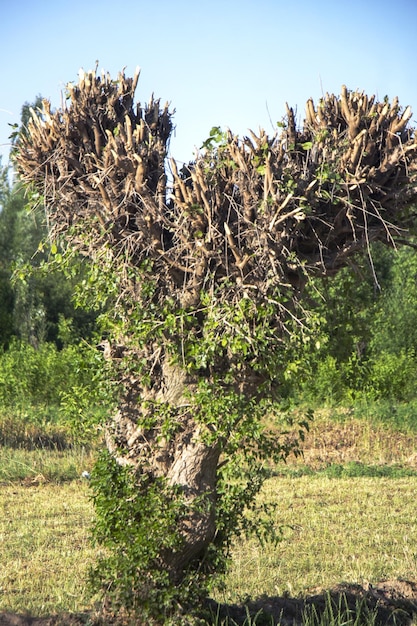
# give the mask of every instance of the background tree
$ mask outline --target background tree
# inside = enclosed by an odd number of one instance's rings
[[[6,167],[2,167],[0,162],[0,262],[0,336],[5,343],[10,339],[12,324],[13,296],[12,288],[10,282],[10,274],[7,233],[8,231],[8,224],[5,218],[5,207],[10,194],[10,187],[8,179],[8,171]]]
[[[50,253],[47,244],[48,234],[45,211],[34,209],[39,199],[39,195],[29,196],[16,176],[12,181],[9,176],[9,169],[0,165],[0,345],[7,348],[13,337],[37,347],[44,341],[53,342],[61,349],[63,343],[60,333],[60,325],[71,327],[74,342],[82,336],[88,339],[93,329],[96,316],[74,307],[71,297],[74,283],[81,278],[83,264],[79,263],[74,269],[72,280],[65,279],[61,271],[54,271],[51,265],[45,273],[39,270]],[[22,107],[20,125],[16,125],[12,134],[13,154],[19,137],[27,134],[27,127],[33,110],[42,105],[42,96],[38,96],[33,104],[25,103]]]
[[[319,320],[314,342],[300,346],[288,368],[293,374],[289,381],[288,394],[314,406],[334,405],[342,403],[346,406],[361,401],[387,400],[410,401],[415,395],[414,383],[416,372],[416,269],[417,257],[413,239],[408,246],[392,249],[377,243],[370,247],[372,265],[367,255],[356,255],[345,269],[340,271],[336,277],[324,277],[311,280],[305,290],[304,301]]]
[[[389,104],[343,88],[340,98],[327,95],[316,108],[309,99],[303,129],[296,128],[293,110],[288,108],[284,130],[270,138],[264,132],[242,139],[214,128],[198,159],[179,170],[174,160],[170,162],[173,185],[167,188],[167,150],[172,128],[171,112],[153,99],[145,106],[133,106],[138,73],[133,79],[81,72],[78,85],[68,84],[68,107],[53,113],[45,100],[41,111],[32,115],[27,135],[21,134],[15,161],[23,178],[43,194],[51,236],[61,244],[60,254],[71,256],[74,250],[90,259],[88,277],[79,295],[80,301],[108,311],[102,318],[109,336],[103,351],[112,364],[118,391],[118,407],[108,425],[107,444],[111,457],[99,462],[106,479],[96,480],[97,536],[111,551],[98,570],[104,587],[121,604],[145,607],[160,619],[209,583],[211,572],[222,570],[232,535],[246,529],[252,519],[243,513],[255,506],[256,495],[266,475],[265,460],[284,458],[295,444],[272,436],[260,425],[263,413],[276,407],[292,340],[314,327],[314,320],[299,300],[309,276],[336,273],[354,253],[379,239],[392,246],[414,219],[416,145],[413,132],[407,128],[411,109],[400,110],[397,100]]]

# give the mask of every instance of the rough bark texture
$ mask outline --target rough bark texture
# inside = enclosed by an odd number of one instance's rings
[[[166,158],[172,123],[168,109],[152,99],[146,107],[132,105],[138,74],[132,80],[121,74],[116,82],[95,72],[81,73],[78,85],[68,85],[69,106],[53,113],[46,101],[41,111],[35,112],[27,130],[21,137],[15,159],[20,174],[43,193],[52,237],[64,236],[71,247],[90,258],[106,275],[117,276],[118,294],[111,302],[121,330],[110,339],[107,356],[116,362],[143,363],[137,370],[119,367],[120,403],[108,435],[108,446],[121,463],[128,463],[181,487],[190,505],[189,513],[180,523],[184,549],[163,558],[179,580],[182,568],[208,545],[215,535],[216,470],[226,435],[224,430],[207,445],[201,433],[207,431],[190,399],[198,381],[222,381],[247,397],[254,396],[271,374],[271,363],[286,338],[301,288],[309,275],[336,272],[356,251],[379,239],[392,246],[415,220],[412,208],[417,198],[416,175],[417,146],[413,129],[407,128],[411,109],[401,110],[396,99],[391,104],[342,87],[341,97],[326,95],[317,106],[309,99],[303,129],[297,129],[292,108],[288,108],[284,130],[270,138],[263,132],[240,139],[229,132],[207,142],[207,149],[180,171],[172,160],[173,189],[167,191]],[[172,429],[167,435],[157,410],[163,405],[170,414]],[[198,345],[205,345],[205,361],[195,354]],[[133,326],[144,328],[150,319],[149,329],[138,336]],[[259,326],[263,334],[262,352],[257,346]],[[192,507],[204,495],[205,506]],[[262,371],[260,354],[269,364]]]
[[[182,541],[181,549],[161,555],[163,566],[169,570],[174,581],[179,581],[185,567],[203,552],[205,547],[212,541],[216,530],[215,512],[217,469],[221,448],[218,443],[209,445],[202,440],[202,427],[195,420],[190,412],[190,397],[193,387],[181,368],[173,366],[166,360],[162,366],[161,387],[155,392],[141,388],[141,397],[132,396],[132,386],[129,386],[129,400],[120,401],[119,408],[109,424],[106,433],[106,442],[109,450],[121,465],[131,465],[141,472],[145,472],[155,478],[165,477],[169,486],[180,487],[181,494],[188,508],[188,512],[179,522],[179,530]],[[176,427],[168,437],[161,433],[160,423],[151,428],[147,428],[142,425],[149,417],[149,408],[155,404],[168,406],[171,412],[175,412]]]

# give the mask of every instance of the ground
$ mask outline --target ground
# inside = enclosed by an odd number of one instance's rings
[[[416,624],[417,610],[417,583],[401,580],[387,580],[371,586],[349,585],[341,585],[329,592],[337,607],[341,596],[346,599],[349,609],[354,610],[358,600],[363,600],[372,611],[377,609],[377,617],[376,624],[384,625],[409,626]],[[311,594],[304,599],[287,597],[265,597],[250,602],[246,605],[232,605],[220,607],[220,618],[230,617],[238,624],[243,624],[248,616],[248,611],[253,616],[261,613],[265,615],[263,621],[259,614],[257,623],[270,625],[272,618],[283,626],[295,626],[301,624],[301,617],[305,608],[314,605],[318,612],[322,611],[326,603],[327,593],[322,590],[312,590]],[[0,626],[83,626],[88,623],[94,625],[94,620],[90,614],[66,614],[42,617],[34,617],[3,612],[0,616]],[[213,607],[213,613],[217,615],[218,607]]]

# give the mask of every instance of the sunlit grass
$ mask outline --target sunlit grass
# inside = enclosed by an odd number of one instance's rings
[[[321,588],[328,589],[342,582],[357,583],[372,582],[392,578],[417,579],[417,478],[397,479],[372,478],[336,479],[325,477],[303,477],[298,479],[273,478],[266,483],[262,496],[263,500],[280,503],[276,515],[276,525],[282,527],[283,541],[275,547],[266,545],[262,547],[254,540],[237,542],[233,552],[233,561],[226,583],[226,593],[218,595],[220,600],[230,602],[249,597],[305,594],[313,589]]]
[[[306,594],[317,588],[329,589],[342,582],[361,583],[393,578],[417,579],[417,478],[395,479],[372,478],[340,479],[302,477],[297,479],[271,478],[264,487],[263,499],[280,503],[275,523],[283,528],[283,541],[276,546],[260,546],[255,540],[238,542],[233,551],[233,561],[226,583],[226,590],[215,595],[220,602],[238,602],[250,597]],[[0,611],[27,612],[37,615],[67,611],[82,611],[91,606],[86,589],[87,569],[94,559],[94,552],[89,542],[88,533],[93,514],[88,485],[78,480],[63,484],[46,484],[29,487],[16,484],[0,487],[0,535],[2,559],[0,574]]]
[[[59,485],[47,484],[30,487],[14,485],[0,487],[0,546],[2,566],[0,570],[0,611],[28,612],[35,615],[54,613],[62,611],[80,611],[89,606],[90,600],[86,591],[87,570],[95,555],[89,541],[89,528],[93,515],[92,505],[88,495],[88,487],[79,480]]]
[[[94,453],[81,447],[61,451],[57,450],[39,449],[31,450],[0,447],[0,484],[6,484],[21,481],[27,485],[51,482],[61,482],[80,478],[83,471],[90,471],[94,461]]]
[[[273,469],[274,476],[268,480],[261,495],[262,500],[278,503],[275,522],[282,531],[283,540],[276,546],[262,545],[253,540],[241,540],[233,547],[233,559],[224,590],[215,594],[215,600],[225,603],[236,603],[260,597],[305,596],[320,589],[331,589],[344,582],[351,584],[373,583],[383,579],[417,580],[417,461],[416,452],[417,434],[410,429],[390,429],[386,423],[354,416],[350,412],[334,414],[331,410],[318,412],[304,445],[304,458],[289,460],[288,464]],[[89,542],[89,530],[94,513],[87,481],[79,480],[83,470],[91,471],[95,453],[81,447],[27,449],[0,446],[0,550],[2,566],[0,570],[0,611],[42,615],[91,610],[92,606],[86,587],[88,567],[95,561],[95,553]],[[307,625],[320,625],[319,616],[305,614]],[[247,625],[269,624],[261,615],[258,620],[248,616]],[[342,616],[344,624],[360,624]]]
[[[321,469],[333,464],[344,465],[350,463],[359,463],[365,466],[394,466],[417,470],[417,431],[407,427],[401,428],[394,423],[390,426],[387,419],[381,420],[377,418],[369,407],[369,413],[362,412],[358,417],[354,410],[338,409],[324,409],[316,411],[314,419],[310,424],[310,429],[302,446],[304,453],[302,458],[290,459],[290,467],[307,466],[313,470]],[[417,425],[417,415],[414,419]],[[275,427],[271,422],[270,427]]]

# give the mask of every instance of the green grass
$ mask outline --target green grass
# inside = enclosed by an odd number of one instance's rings
[[[63,450],[69,448],[75,443],[71,432],[67,425],[59,421],[57,417],[58,411],[57,407],[29,407],[24,410],[6,410],[4,409],[0,411],[0,445],[14,448],[21,447],[27,449],[56,449]]]
[[[97,444],[91,436],[91,441],[81,444],[77,440],[71,428],[57,418],[58,409],[49,407],[42,411],[40,407],[32,407],[26,411],[0,411],[0,484],[18,481],[23,481],[27,484],[43,482],[60,482],[80,478],[83,471],[90,471],[94,461],[94,450]]]
[[[297,465],[295,468],[292,464],[281,466],[274,471],[275,474],[283,477],[298,478],[305,476],[309,476],[314,477],[323,476],[331,478],[355,478],[364,477],[377,478],[379,477],[397,479],[411,477],[417,477],[417,469],[398,465],[369,465],[356,461],[350,461],[344,464],[333,463],[318,469],[314,469],[306,465]]]
[[[213,621],[218,626],[269,626],[276,622],[268,613],[268,603],[279,601],[296,603],[299,616],[304,610],[303,623],[307,626],[374,626],[376,615],[359,597],[346,604],[343,594],[331,599],[325,592],[346,583],[347,589],[386,579],[417,580],[417,433],[411,428],[390,427],[385,421],[347,411],[325,410],[318,413],[306,438],[304,459],[290,459],[286,465],[275,467],[261,495],[262,501],[278,503],[275,522],[282,532],[282,541],[276,546],[259,544],[253,540],[240,540],[234,545],[232,565],[226,579],[225,589],[214,593],[218,603],[241,606],[239,621],[234,613],[229,619],[214,610]],[[87,482],[79,479],[83,470],[91,470],[94,454],[90,450],[74,446],[33,446],[33,425],[20,438],[19,447],[0,446],[0,541],[2,566],[0,570],[0,612],[28,613],[35,616],[67,612],[78,613],[93,609],[86,587],[87,572],[96,555],[89,542],[89,531],[93,510]],[[312,594],[319,594],[320,603],[300,607],[299,602]],[[10,439],[13,435],[13,422],[9,421],[2,433]],[[245,613],[244,604],[252,608]]]
[[[91,471],[94,460],[93,452],[80,447],[62,451],[58,450],[39,449],[31,450],[0,447],[0,484],[8,484],[20,481],[28,485],[51,482],[61,482],[80,479],[83,471]]]
[[[245,607],[245,615],[240,616],[237,621],[231,617],[221,618],[219,611],[212,611],[211,622],[214,626],[280,626],[288,625],[289,620],[293,618],[293,623],[302,624],[302,626],[374,626],[381,623],[380,612],[377,607],[373,607],[363,598],[357,598],[353,600],[344,593],[334,595],[328,592],[323,595],[321,602],[313,603],[299,604],[298,609],[295,614],[290,617],[282,611],[282,615],[277,618],[260,609],[252,614],[248,607]]]
[[[385,400],[381,400],[377,402],[367,402],[363,401],[356,404],[353,410],[353,414],[358,418],[368,421],[375,425],[384,425],[390,430],[416,434],[417,430],[417,400],[412,400],[406,403],[400,403],[393,401]]]

